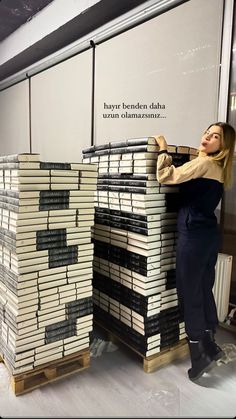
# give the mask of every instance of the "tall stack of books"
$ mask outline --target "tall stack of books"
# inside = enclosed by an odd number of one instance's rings
[[[54,361],[89,347],[89,335],[92,329],[93,306],[92,301],[92,280],[93,246],[91,239],[91,228],[94,224],[94,192],[97,186],[97,166],[89,164],[40,162],[40,154],[21,154],[12,156],[0,157],[0,352],[8,363],[14,374],[25,372],[45,363]]]
[[[102,324],[118,335],[146,357],[158,352],[163,348],[174,344],[185,336],[184,324],[180,317],[176,290],[175,271],[176,223],[178,204],[178,186],[160,185],[156,179],[156,167],[158,152],[158,147],[153,137],[133,139],[96,146],[83,150],[83,163],[96,163],[98,167],[98,186],[95,213],[95,222],[93,238],[94,242],[94,275],[93,279],[94,297],[94,317]],[[175,165],[180,165],[190,160],[189,147],[182,147],[179,151],[176,146],[170,146],[169,151],[173,157]]]

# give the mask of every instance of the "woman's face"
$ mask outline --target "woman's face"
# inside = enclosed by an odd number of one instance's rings
[[[204,152],[207,154],[215,153],[221,149],[221,145],[223,140],[223,131],[221,127],[216,125],[213,125],[205,131],[202,137],[200,145],[199,150]]]

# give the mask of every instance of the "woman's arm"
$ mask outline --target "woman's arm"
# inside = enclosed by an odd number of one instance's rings
[[[152,136],[154,137],[156,141],[158,146],[159,146],[159,151],[162,152],[167,151],[168,147],[167,143],[164,136],[160,135],[156,136]]]
[[[206,158],[197,158],[191,161],[186,163],[181,166],[176,168],[172,163],[172,158],[167,152],[168,147],[165,138],[162,136],[154,136],[159,147],[159,154],[157,162],[157,171],[156,173],[158,182],[166,184],[177,184],[182,183],[186,181],[204,176],[208,170],[209,162]]]

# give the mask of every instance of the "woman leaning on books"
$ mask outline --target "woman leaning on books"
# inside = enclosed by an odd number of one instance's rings
[[[231,186],[233,157],[235,146],[235,130],[230,124],[218,122],[210,125],[203,134],[200,144],[198,157],[178,167],[172,166],[172,159],[167,151],[168,147],[165,139],[162,135],[154,136],[159,147],[159,152],[157,164],[157,180],[164,184],[180,184],[180,204],[177,223],[178,235],[176,258],[176,283],[180,309],[184,318],[191,359],[191,367],[188,371],[189,378],[194,381],[216,364],[216,360],[220,359],[224,354],[221,348],[216,344],[214,336],[218,322],[216,306],[212,290],[215,278],[215,267],[220,246],[220,233],[218,229],[217,220],[214,212],[222,197],[224,188]]]

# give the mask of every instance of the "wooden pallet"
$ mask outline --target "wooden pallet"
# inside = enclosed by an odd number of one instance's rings
[[[89,350],[83,350],[70,355],[66,356],[59,360],[47,363],[41,366],[22,374],[14,375],[13,376],[7,362],[4,357],[0,355],[0,362],[4,362],[10,373],[11,377],[11,385],[14,392],[16,396],[26,393],[34,389],[42,386],[49,383],[53,382],[82,370],[89,367],[90,363],[90,354]]]
[[[143,368],[144,372],[149,373],[156,371],[160,367],[164,365],[168,364],[177,359],[181,359],[185,357],[189,354],[189,350],[187,340],[183,339],[176,344],[152,356],[146,357],[141,353],[116,334],[112,332],[102,324],[96,320],[95,323],[104,331],[105,331],[108,336],[108,340],[112,341],[115,345],[121,343],[128,347],[135,353],[142,358],[143,362]]]

